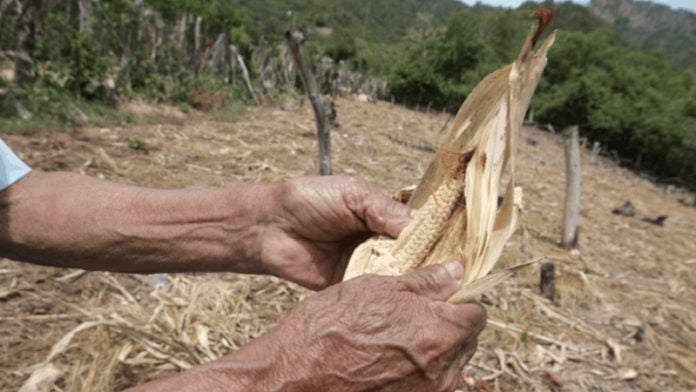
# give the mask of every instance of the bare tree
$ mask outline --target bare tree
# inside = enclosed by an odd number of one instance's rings
[[[331,118],[332,104],[326,105],[322,101],[314,74],[311,69],[311,65],[304,47],[305,35],[302,31],[295,29],[287,33],[287,40],[295,61],[300,72],[314,111],[317,124],[320,157],[319,162],[321,175],[332,175],[330,133],[331,129]]]

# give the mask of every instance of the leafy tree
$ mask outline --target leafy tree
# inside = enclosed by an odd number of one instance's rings
[[[43,33],[37,41],[34,55],[36,60],[44,64],[45,68],[43,82],[87,98],[105,98],[107,93],[103,82],[106,78],[109,62],[105,48],[98,43],[93,35],[78,31],[76,26],[70,22],[65,14],[59,13],[50,13],[45,19],[42,27]]]
[[[528,24],[520,14],[512,11],[499,9],[476,18],[468,13],[461,13],[451,16],[445,29],[437,30],[409,48],[401,61],[396,63],[389,80],[392,92],[400,99],[409,103],[426,105],[431,103],[439,107],[455,109],[484,76],[499,66],[514,59],[519,48],[515,48],[513,37],[525,36]]]
[[[629,48],[619,42],[615,35],[607,31],[598,30],[590,34],[571,32],[560,32],[557,43],[549,55],[549,63],[533,104],[537,117],[541,121],[563,126],[574,124],[580,125],[584,133],[616,151],[631,164],[650,170],[661,176],[680,176],[694,180],[696,176],[694,161],[696,154],[696,119],[693,115],[695,81],[692,73],[683,73],[670,64],[661,52],[645,52]],[[676,100],[672,97],[682,97]]]

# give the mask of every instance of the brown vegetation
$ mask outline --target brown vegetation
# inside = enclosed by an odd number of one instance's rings
[[[527,196],[521,227],[506,247],[499,264],[502,268],[540,257],[556,261],[558,302],[544,300],[538,288],[538,265],[523,271],[481,298],[489,310],[489,325],[480,340],[479,352],[466,370],[462,390],[684,390],[696,388],[696,362],[692,351],[696,344],[696,242],[696,209],[681,204],[659,187],[605,160],[583,166],[583,203],[579,251],[569,252],[558,246],[563,202],[563,158],[561,138],[525,127],[520,140],[535,140],[520,144],[516,175]],[[156,289],[148,276],[79,272],[0,261],[0,390],[15,390],[27,380],[34,364],[45,364],[52,346],[59,349],[51,359],[56,386],[67,391],[118,389],[202,363],[231,351],[263,333],[308,292],[274,278],[219,274],[185,274],[175,276]],[[243,182],[264,182],[317,172],[314,121],[307,103],[296,112],[269,107],[251,108],[237,121],[224,124],[199,113],[161,118],[154,124],[101,128],[85,127],[72,133],[42,132],[2,137],[38,170],[70,170],[115,181],[157,187],[225,186]],[[332,134],[335,172],[360,175],[394,189],[408,185],[423,174],[448,116],[424,114],[382,102],[368,103],[339,98],[336,103],[341,128]],[[628,200],[647,215],[669,215],[664,227],[610,213],[612,209]],[[129,140],[142,140],[144,149],[129,149]],[[140,108],[140,113],[157,114]]]

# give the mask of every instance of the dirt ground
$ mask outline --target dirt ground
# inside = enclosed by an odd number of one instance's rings
[[[499,265],[507,266],[539,258],[556,263],[558,298],[554,303],[541,297],[538,287],[539,265],[530,267],[480,299],[489,308],[489,324],[481,338],[478,352],[465,371],[460,389],[476,391],[550,390],[555,391],[696,391],[696,208],[681,204],[675,195],[604,158],[591,166],[588,151],[583,152],[583,201],[579,251],[570,252],[559,247],[564,185],[564,163],[561,137],[526,127],[521,135],[517,172],[526,197],[522,226],[508,244]],[[34,266],[2,260],[0,270],[0,390],[17,390],[31,377],[45,379],[49,391],[116,390],[202,363],[230,352],[271,328],[307,291],[274,278],[219,274],[187,274],[158,278],[123,274],[91,273]],[[139,105],[123,108],[147,117],[148,121],[108,128],[87,127],[66,133],[41,131],[1,136],[37,171],[69,170],[118,182],[155,187],[217,187],[249,182],[269,182],[317,172],[315,130],[309,104],[288,112],[274,107],[251,108],[235,122],[218,122],[201,113],[182,113]],[[339,129],[332,134],[335,172],[363,176],[394,190],[417,182],[428,163],[449,116],[414,111],[386,103],[339,99],[337,103]],[[610,212],[629,200],[643,216],[668,215],[663,227]],[[144,147],[136,151],[127,145],[136,138]]]

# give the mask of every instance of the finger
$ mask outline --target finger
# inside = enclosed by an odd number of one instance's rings
[[[412,209],[406,205],[393,199],[390,195],[386,195],[379,193],[375,193],[368,198],[363,218],[369,230],[377,234],[381,234],[396,238],[401,232],[411,221],[411,213]]]
[[[456,366],[461,372],[470,361],[476,353],[478,346],[478,340],[479,339],[475,338],[463,346],[458,354],[458,359],[454,362],[456,362]]]
[[[445,376],[444,385],[438,390],[441,391],[448,392],[460,390],[458,388],[461,384],[462,376],[461,371],[454,368],[451,368],[446,371]]]
[[[453,352],[451,356],[449,357],[447,369],[445,375],[445,385],[450,385],[454,388],[445,390],[453,390],[462,383],[464,374],[463,371],[475,354],[478,344],[478,339],[473,339],[466,343]]]
[[[472,359],[476,352],[478,347],[478,338],[474,337],[465,342],[454,351],[452,353],[450,357],[450,367],[455,369],[459,371],[463,370],[467,363]]]
[[[450,297],[459,289],[461,280],[463,276],[463,268],[459,262],[451,262],[449,263],[432,265],[403,276],[399,278],[409,291],[419,295],[425,296],[433,300],[444,301]]]
[[[432,305],[435,309],[435,313],[457,326],[458,338],[460,344],[464,344],[477,337],[485,327],[487,318],[486,310],[482,305],[475,303],[469,303],[456,305],[454,304],[440,302]]]
[[[396,238],[411,220],[411,208],[404,204],[392,198],[390,192],[383,188],[363,180],[357,179],[351,179],[352,191],[347,193],[344,198],[347,206],[366,227],[371,232]]]
[[[463,376],[463,370],[475,353],[478,343],[477,339],[473,338],[461,345],[456,347],[440,359],[442,372],[442,386],[436,390],[440,391],[454,391],[461,384]]]

